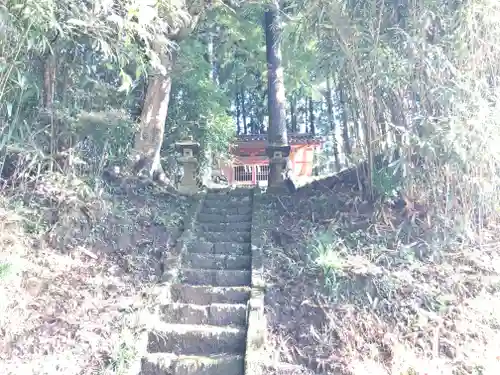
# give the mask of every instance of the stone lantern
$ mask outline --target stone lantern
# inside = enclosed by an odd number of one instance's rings
[[[175,143],[175,149],[182,154],[178,159],[178,161],[181,165],[183,169],[183,174],[178,186],[178,191],[182,194],[189,195],[193,195],[198,192],[198,188],[196,180],[196,172],[198,164],[198,157],[200,148],[200,144],[193,141],[192,137]]]
[[[269,165],[270,169],[275,171],[276,181],[269,181],[268,191],[273,190],[281,189],[285,188],[284,180],[290,154],[291,148],[289,145],[283,145],[269,144],[266,148],[266,154],[270,160],[270,164]]]

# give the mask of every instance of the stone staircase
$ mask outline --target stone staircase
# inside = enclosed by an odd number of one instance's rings
[[[203,206],[198,215],[195,230],[196,240],[188,246],[182,257],[180,276],[180,284],[176,284],[171,287],[171,302],[161,306],[160,311],[162,320],[148,336],[147,355],[143,360],[141,366],[141,375],[243,375],[245,371],[244,360],[246,344],[248,303],[250,295],[251,273],[251,247],[252,191],[247,189],[238,189],[228,192],[211,191],[207,193]]]

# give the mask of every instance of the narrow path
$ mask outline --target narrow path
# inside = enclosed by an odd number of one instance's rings
[[[205,241],[196,241],[189,246],[182,260],[181,283],[172,287],[172,303],[161,306],[162,324],[158,333],[150,333],[148,340],[148,359],[143,361],[141,375],[244,375],[244,359],[247,330],[247,304],[250,295],[251,275],[251,245],[252,191],[248,189],[238,189],[228,192],[208,191],[196,225],[196,236]]]

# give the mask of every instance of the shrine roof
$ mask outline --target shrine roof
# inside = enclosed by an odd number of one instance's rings
[[[321,137],[305,133],[288,133],[288,142],[291,144],[305,144],[318,143],[322,141]],[[267,141],[267,134],[252,134],[248,135],[237,135],[237,142],[242,142],[263,141]]]

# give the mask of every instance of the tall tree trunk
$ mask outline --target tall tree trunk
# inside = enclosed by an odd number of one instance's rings
[[[374,99],[374,107],[376,122],[379,128],[380,135],[380,139],[378,143],[379,149],[384,153],[386,153],[388,149],[387,126],[386,119],[384,113],[383,101],[380,89],[375,91],[376,95]]]
[[[259,134],[264,134],[266,133],[265,122],[266,113],[265,108],[266,101],[268,100],[268,91],[267,89],[263,91],[262,100],[262,105],[258,106],[259,117],[258,115],[260,128],[259,130]],[[285,108],[285,128],[286,126],[286,107]],[[285,100],[285,104],[286,106],[286,101]]]
[[[240,135],[242,130],[241,123],[241,108],[240,95],[237,91],[236,96],[235,102],[236,112],[237,132],[238,135]]]
[[[50,144],[49,149],[50,155],[55,156],[59,148],[59,133],[57,123],[54,118],[54,103],[56,87],[56,78],[57,62],[54,49],[51,49],[46,56],[44,64],[44,78],[43,83],[42,104],[46,114],[48,116],[47,120],[47,124],[50,128]],[[55,159],[51,159],[50,169],[54,169],[53,160]]]
[[[326,99],[327,105],[327,111],[329,124],[333,139],[333,151],[335,162],[336,171],[339,171],[341,167],[340,165],[338,145],[337,142],[336,125],[334,117],[333,108],[332,92],[331,83],[331,79],[328,74],[326,83],[327,85]]]
[[[391,115],[391,121],[393,125],[394,130],[395,143],[395,147],[394,158],[399,159],[402,155],[402,151],[404,147],[404,142],[403,135],[407,127],[403,111],[403,107],[395,94],[391,93],[389,96],[388,105]]]
[[[300,117],[301,131],[302,129],[302,125],[305,133],[306,132],[307,134],[308,128],[308,112],[307,97],[302,96],[301,94],[300,100],[300,104],[298,109],[299,111]]]
[[[281,28],[279,14],[279,0],[273,0],[265,14],[266,55],[268,75],[268,102],[269,118],[268,141],[270,145],[283,146],[287,146],[288,142],[286,124],[286,102],[280,42],[281,38]],[[270,187],[281,181],[281,169],[275,163],[271,163],[268,180]]]
[[[159,41],[154,50],[160,55],[161,61],[163,67],[162,72],[158,69],[151,75],[149,79],[142,112],[140,119],[140,131],[135,135],[134,146],[134,164],[133,168],[134,172],[138,173],[144,170],[150,178],[157,179],[163,175],[163,169],[160,162],[160,151],[162,146],[169,103],[172,83],[172,70],[176,60],[177,51],[163,52]]]
[[[370,197],[373,197],[373,185],[372,187],[374,164],[374,140],[376,139],[376,135],[373,130],[374,117],[373,106],[373,99],[370,94],[372,92],[371,88],[367,89],[359,87],[357,91],[359,95],[358,98],[360,98],[368,105],[363,106],[362,112],[363,114],[362,126],[364,137],[364,142],[366,150],[367,160],[367,168],[365,172],[368,182],[367,186]]]
[[[241,103],[241,112],[243,124],[244,134],[248,134],[247,115],[245,103],[245,90],[242,88],[240,95]]]
[[[289,119],[288,112],[288,106],[287,108],[286,123],[286,127],[288,132],[291,132],[291,115]],[[290,102],[290,99],[287,99],[287,102]],[[290,106],[291,108],[291,105]],[[290,111],[291,113],[291,110]]]
[[[210,78],[217,86],[218,82],[218,71],[217,62],[214,53],[214,35],[213,33],[210,29],[207,33],[206,39],[207,49],[207,58],[210,65],[211,70],[210,71]]]
[[[61,103],[62,107],[67,108],[71,105],[68,102],[68,100],[71,95],[69,89],[71,86],[71,80],[70,73],[68,69],[64,69],[64,70],[61,87],[61,94],[62,92]]]
[[[45,59],[44,66],[44,76],[43,91],[42,104],[44,109],[49,110],[53,110],[55,95],[56,79],[56,75],[57,63],[55,53],[54,51],[50,51],[47,55]]]
[[[172,72],[178,52],[172,48],[168,52],[165,48],[173,42],[178,43],[187,37],[196,26],[203,8],[192,8],[189,17],[184,18],[184,23],[172,33],[167,35],[157,35],[153,43],[153,48],[160,60],[161,69],[156,66],[149,79],[140,119],[140,130],[135,134],[132,169],[135,173],[146,172],[150,178],[163,180],[165,176],[160,160],[160,153],[163,141],[172,85]]]
[[[291,108],[290,106],[291,114],[291,132],[293,133],[297,132],[297,99],[295,94],[292,95],[291,104]]]
[[[261,134],[264,127],[265,110],[264,106],[256,105],[255,110],[254,121],[252,122],[254,125],[251,131],[254,134]],[[260,102],[264,104],[265,102],[265,96],[266,94],[264,88],[264,83],[262,80],[262,75],[258,71],[255,75],[257,83],[255,94],[255,99],[254,104]]]
[[[344,151],[345,156],[347,157],[351,156],[352,152],[349,137],[349,129],[348,127],[349,121],[347,108],[345,88],[342,83],[339,86],[339,100],[341,105],[342,111],[342,122],[343,120],[342,132]]]
[[[259,111],[259,126],[258,133],[261,134],[265,134],[266,132],[264,121],[265,117],[265,115],[264,111]],[[286,127],[286,124],[285,125]]]
[[[309,131],[312,135],[316,135],[315,122],[314,107],[314,103],[312,97],[308,97],[309,111]]]
[[[363,135],[366,136],[364,130],[363,121],[366,121],[366,119],[362,118],[362,114],[360,111],[360,103],[358,98],[361,93],[356,94],[352,92],[350,98],[352,98],[350,102],[350,106],[352,109],[352,117],[353,127],[355,138],[356,143],[358,144],[360,143],[366,145],[361,139],[361,130],[363,131]]]
[[[211,28],[208,30],[206,44],[207,42],[207,52],[208,58],[210,65],[210,71],[209,78],[211,79],[215,86],[218,86],[218,78],[217,59],[214,53],[214,33]],[[202,150],[204,158],[202,166],[202,174],[201,178],[205,186],[208,186],[211,180],[212,173],[213,157],[212,149],[210,144],[206,142],[203,142],[203,148]]]

